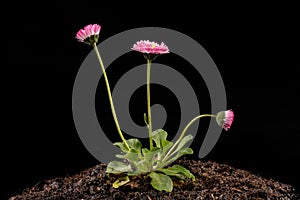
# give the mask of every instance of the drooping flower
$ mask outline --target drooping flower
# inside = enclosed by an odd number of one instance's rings
[[[78,41],[83,42],[87,44],[92,45],[93,43],[97,43],[99,37],[100,29],[101,31],[101,26],[97,24],[90,24],[84,27],[84,28],[79,30],[76,35],[76,39],[78,39]]]
[[[145,54],[154,54],[158,55],[162,54],[169,53],[169,47],[162,42],[159,46],[159,44],[155,42],[151,42],[148,40],[141,40],[137,42],[136,42],[131,49],[142,53]]]
[[[219,126],[220,126],[227,131],[231,126],[234,119],[234,112],[232,110],[228,110],[226,111],[221,111],[217,113],[216,120]]]

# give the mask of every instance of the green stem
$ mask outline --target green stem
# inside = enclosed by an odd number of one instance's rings
[[[152,133],[152,124],[151,113],[150,96],[150,74],[151,64],[151,60],[149,59],[147,59],[147,100],[148,116],[148,126],[149,134],[150,150],[154,149],[153,148]]]
[[[186,132],[191,125],[197,120],[203,117],[216,117],[216,115],[210,114],[202,114],[204,115],[200,115],[192,119],[186,126],[182,132],[180,136],[176,142],[168,152],[162,161],[163,162],[164,162],[170,157],[173,155],[173,152],[172,152],[174,149],[180,142],[183,138]]]
[[[121,131],[116,115],[113,103],[112,97],[108,80],[105,70],[100,54],[96,45],[96,43],[93,43],[93,46],[100,64],[101,68],[102,69],[106,84],[108,95],[111,107],[111,109],[116,126],[119,134],[123,142],[128,150],[130,149],[130,148],[125,139]]]

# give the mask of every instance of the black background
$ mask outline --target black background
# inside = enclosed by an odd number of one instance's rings
[[[222,75],[228,97],[228,107],[235,111],[236,117],[231,130],[223,133],[217,144],[210,154],[205,158],[230,164],[238,168],[249,170],[257,174],[299,187],[300,152],[299,103],[299,85],[298,81],[299,67],[299,46],[297,42],[299,34],[296,29],[299,23],[295,5],[270,4],[266,5],[225,5],[195,5],[191,4],[179,5],[174,4],[165,6],[149,1],[138,4],[104,4],[100,2],[65,3],[11,5],[11,16],[4,31],[8,54],[2,75],[5,81],[3,85],[5,93],[3,97],[5,111],[1,143],[2,173],[4,177],[1,191],[6,198],[39,181],[56,177],[70,175],[97,164],[97,160],[88,153],[78,136],[73,122],[72,109],[72,90],[77,71],[85,58],[92,49],[88,46],[76,41],[75,35],[78,30],[91,23],[101,24],[100,42],[117,33],[134,28],[151,26],[168,28],[179,31],[191,37],[204,47],[216,64]]]

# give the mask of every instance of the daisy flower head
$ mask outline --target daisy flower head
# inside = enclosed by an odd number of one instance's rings
[[[88,25],[87,25],[82,29],[79,30],[76,35],[76,39],[80,42],[83,42],[87,44],[91,45],[98,42],[99,35],[101,28],[101,26],[97,24],[90,24]]]
[[[231,126],[234,119],[234,112],[232,110],[228,110],[226,111],[221,111],[217,113],[216,120],[219,126],[220,126],[227,131],[228,130],[229,130]]]
[[[141,40],[137,42],[136,42],[131,49],[135,51],[141,52],[147,58],[151,58],[151,55],[155,57],[159,55],[169,53],[169,49],[167,45],[162,42],[159,44],[156,42],[151,41],[147,40]]]

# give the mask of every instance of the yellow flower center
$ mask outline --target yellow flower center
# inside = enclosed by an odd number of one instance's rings
[[[152,49],[156,48],[155,47],[154,43],[153,45],[152,43]]]

